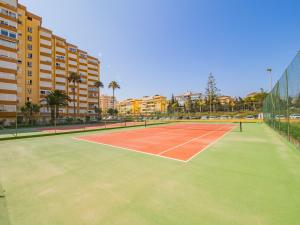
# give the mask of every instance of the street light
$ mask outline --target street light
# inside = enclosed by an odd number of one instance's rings
[[[271,92],[273,87],[272,86],[272,68],[268,67],[270,68],[267,68],[267,71],[270,75],[270,92]]]

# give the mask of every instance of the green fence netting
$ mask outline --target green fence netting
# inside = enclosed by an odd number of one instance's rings
[[[288,139],[298,144],[300,143],[300,53],[299,51],[293,60],[290,65],[289,65],[264,101],[263,111],[264,115],[264,121],[273,128],[278,131],[282,134],[288,137]]]

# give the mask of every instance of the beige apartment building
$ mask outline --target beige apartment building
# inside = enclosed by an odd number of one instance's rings
[[[114,101],[113,100],[113,96],[105,95],[100,95],[100,107],[102,110],[103,114],[107,114],[107,110],[111,108],[113,108]],[[115,98],[115,105],[117,105],[118,104]]]
[[[61,90],[66,92],[72,100],[67,107],[60,109],[60,116],[74,116],[74,100],[76,108],[75,110],[76,116],[96,116],[95,109],[99,103],[99,93],[94,83],[100,79],[100,61],[96,58],[91,56],[85,51],[80,49],[63,38],[56,35],[50,30],[42,26],[42,18],[27,11],[26,7],[18,3],[18,0],[0,0],[0,26],[1,30],[0,37],[0,118],[10,120],[14,120],[16,116],[16,112],[28,101],[42,106],[40,114],[45,117],[49,117],[49,110],[43,102],[44,97],[51,91],[56,90]],[[71,72],[79,74],[81,78],[81,83],[74,85],[68,82],[68,77]]]
[[[167,101],[166,97],[160,95],[156,95],[154,96],[144,96],[143,98],[139,99],[127,99],[119,102],[118,104],[118,108],[119,114],[124,115],[151,115],[157,113],[166,113],[167,109]]]

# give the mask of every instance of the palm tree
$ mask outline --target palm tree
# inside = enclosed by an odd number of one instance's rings
[[[71,101],[70,97],[66,94],[66,92],[59,90],[53,90],[55,91],[51,91],[43,100],[43,103],[44,101],[49,108],[50,106],[51,114],[51,119],[52,123],[54,122],[54,118],[59,116],[59,108],[65,106],[67,106],[69,101]]]
[[[35,114],[40,112],[40,106],[36,104],[34,104],[30,102],[26,102],[24,106],[21,107],[21,111],[24,115],[27,121],[33,125],[34,119]]]
[[[98,88],[98,111],[97,109],[98,117],[98,121],[100,119],[100,115],[102,111],[100,109],[100,88],[103,88],[104,86],[102,82],[101,81],[97,81],[93,84]]]
[[[74,118],[76,115],[76,105],[75,96],[76,84],[80,83],[82,82],[79,74],[78,74],[74,72],[70,72],[68,79],[68,80],[71,84],[72,82],[74,86],[73,91],[73,102]]]
[[[115,89],[120,89],[120,85],[115,81],[111,81],[108,86],[109,89],[110,87],[113,91],[113,109],[115,109]]]

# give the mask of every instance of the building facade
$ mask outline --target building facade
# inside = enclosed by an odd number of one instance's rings
[[[195,101],[200,99],[203,96],[201,95],[203,94],[190,91],[186,91],[188,92],[178,95],[174,96],[175,99],[178,103],[180,107],[183,107],[184,106],[186,101],[190,98],[191,101]]]
[[[17,108],[16,109],[17,101],[17,81],[18,59],[17,52],[18,48],[17,27],[18,23],[17,14],[17,1],[7,0],[6,1],[0,0],[0,27],[1,31],[0,40],[0,120],[3,120],[5,118],[11,118],[15,117]]]
[[[144,96],[143,98],[139,99],[127,99],[120,102],[119,101],[118,108],[119,114],[124,115],[151,115],[157,113],[166,113],[167,109],[167,98],[163,96],[157,95],[153,96]]]
[[[15,117],[17,110],[27,102],[31,102],[35,104],[41,104],[41,116],[49,117],[50,111],[42,101],[50,91],[59,90],[66,92],[71,97],[68,107],[63,108],[59,111],[61,116],[80,116],[96,116],[95,108],[97,108],[99,103],[99,92],[94,83],[100,79],[100,61],[96,58],[91,56],[86,52],[80,49],[75,45],[69,43],[63,38],[56,35],[50,30],[42,26],[42,18],[27,11],[26,7],[13,0],[0,0],[1,13],[0,14],[1,23],[0,48],[1,52],[0,61],[0,117],[10,119]],[[74,84],[68,82],[68,76],[72,71],[80,75],[81,82]],[[75,103],[75,112],[74,109],[74,101]]]
[[[130,98],[125,100],[124,100],[118,103],[118,107],[117,107],[119,115],[139,115],[140,113],[140,111],[141,99],[134,99]]]
[[[227,105],[234,101],[234,98],[230,96],[218,96],[218,100],[221,105],[226,105],[227,103]]]
[[[105,95],[100,95],[100,108],[101,108],[104,115],[106,115],[108,110],[108,109],[113,108],[114,100],[113,101],[113,96]],[[115,98],[115,105],[117,105],[117,102]]]

